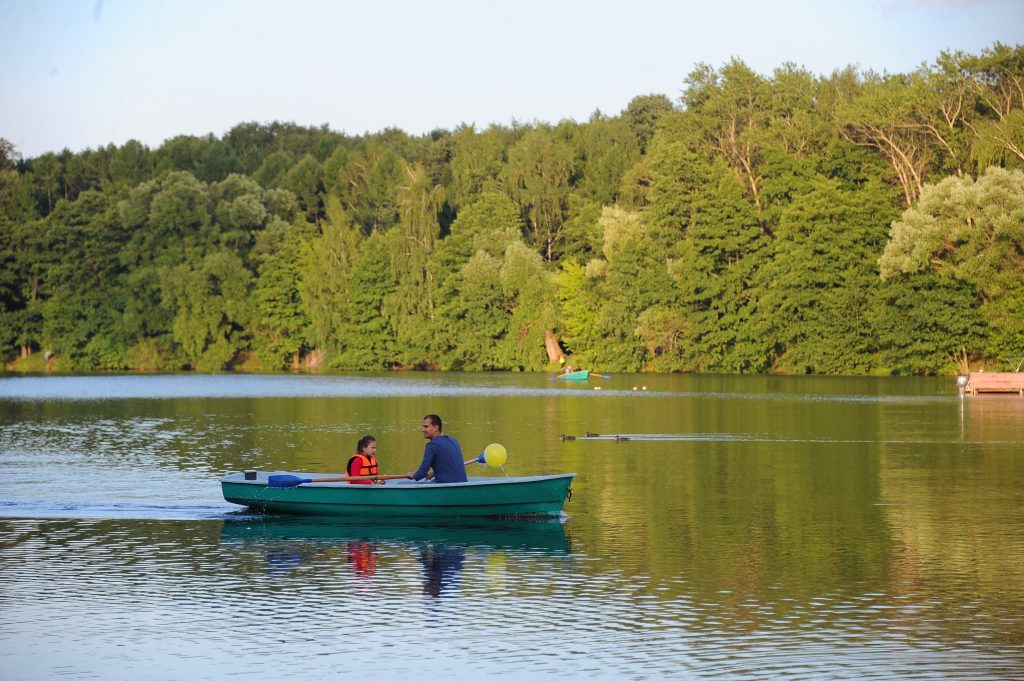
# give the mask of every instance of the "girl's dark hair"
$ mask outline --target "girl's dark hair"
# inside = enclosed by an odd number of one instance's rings
[[[362,453],[366,446],[372,442],[377,441],[375,437],[371,435],[366,435],[359,439],[357,446],[357,452]]]

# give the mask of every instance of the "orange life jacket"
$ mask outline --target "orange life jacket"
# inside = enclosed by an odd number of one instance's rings
[[[361,453],[357,453],[349,459],[347,466],[348,475],[353,476],[365,476],[378,475],[378,469],[375,457],[368,457]],[[350,480],[348,484],[372,484],[372,480]]]

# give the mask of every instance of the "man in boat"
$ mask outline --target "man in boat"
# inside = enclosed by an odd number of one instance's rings
[[[413,473],[407,474],[407,478],[419,481],[427,476],[429,471],[433,469],[433,482],[442,483],[467,482],[467,478],[461,445],[453,438],[442,433],[442,420],[437,414],[427,414],[421,422],[421,431],[424,437],[429,440],[425,447],[423,459],[419,468]]]

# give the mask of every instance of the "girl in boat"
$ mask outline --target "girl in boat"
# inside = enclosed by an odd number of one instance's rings
[[[365,434],[357,443],[357,453],[350,458],[347,465],[347,475],[352,476],[361,476],[378,475],[378,466],[375,457],[377,442],[374,436]],[[383,481],[359,480],[349,480],[349,484],[364,484],[383,483]]]

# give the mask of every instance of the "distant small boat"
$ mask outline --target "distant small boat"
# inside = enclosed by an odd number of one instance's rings
[[[580,381],[588,380],[591,372],[588,370],[580,370],[569,373],[562,374],[557,376],[557,380]]]
[[[471,517],[560,516],[576,473],[540,476],[508,477],[474,477],[463,483],[440,484],[390,479],[379,485],[353,485],[346,482],[306,482],[285,487],[276,487],[269,481],[271,476],[307,478],[307,473],[258,472],[254,474],[238,472],[220,478],[225,501],[264,511],[314,516],[351,516],[367,519],[393,517]]]

